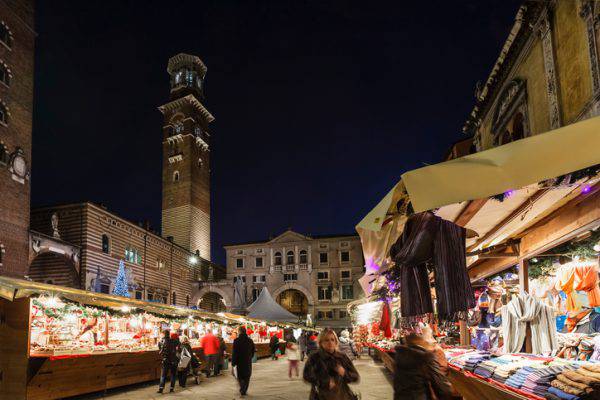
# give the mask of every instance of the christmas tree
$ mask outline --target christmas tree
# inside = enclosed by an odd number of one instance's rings
[[[117,277],[113,291],[113,294],[126,297],[131,297],[129,290],[128,275],[123,260],[120,260],[119,264],[119,268]]]

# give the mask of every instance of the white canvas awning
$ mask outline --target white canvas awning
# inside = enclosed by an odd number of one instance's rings
[[[290,322],[294,322],[298,321],[299,317],[286,310],[275,301],[266,287],[264,287],[258,297],[247,309],[248,312],[247,317],[271,321]]]
[[[593,195],[600,189],[598,177],[580,179],[574,184],[545,188],[537,183],[596,165],[600,164],[600,116],[545,133],[453,160],[407,172],[394,187],[356,227],[361,239],[367,265],[384,266],[389,249],[402,233],[406,216],[397,210],[398,202],[403,199],[410,202],[416,212],[431,210],[437,215],[467,228],[470,234],[467,243],[467,251],[482,250],[499,244],[517,236],[541,220],[579,196]],[[495,195],[507,192],[511,194],[501,202],[490,198]],[[470,258],[469,263],[475,262],[477,258]]]

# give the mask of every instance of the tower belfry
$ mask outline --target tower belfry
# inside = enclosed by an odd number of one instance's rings
[[[198,57],[181,53],[169,59],[167,70],[170,76],[170,101],[158,108],[164,116],[163,133],[162,207],[162,236],[172,237],[175,243],[194,252],[198,250],[204,259],[210,260],[210,176],[209,137],[208,124],[215,119],[201,103],[204,98],[204,80],[207,68]]]

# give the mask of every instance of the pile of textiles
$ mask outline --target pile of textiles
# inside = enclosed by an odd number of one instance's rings
[[[510,386],[514,388],[520,389],[523,385],[527,379],[527,377],[535,372],[540,369],[545,368],[544,364],[534,364],[536,365],[527,366],[522,368],[518,370],[511,376],[505,381],[505,385]]]
[[[503,361],[496,358],[491,358],[491,359],[483,361],[477,365],[473,372],[478,375],[485,378],[490,378],[493,376],[495,369],[503,363]]]
[[[490,354],[487,352],[471,350],[457,355],[456,352],[450,352],[446,351],[446,356],[449,363],[461,369],[469,370],[472,372],[479,363],[486,360],[490,358]]]
[[[521,388],[524,391],[542,397],[544,396],[550,386],[551,382],[556,379],[556,376],[566,370],[574,370],[576,367],[572,365],[554,365],[538,369],[527,376]]]
[[[556,357],[571,360],[578,360],[583,361],[592,360],[596,361],[600,360],[600,334],[589,335],[577,333],[558,333],[557,336],[559,347]]]
[[[486,360],[489,360],[491,356],[489,353],[480,353],[472,355],[466,359],[464,365],[464,369],[471,372],[474,372],[475,368],[482,362]]]
[[[551,382],[551,386],[545,396],[548,399],[579,399],[583,400],[600,398],[600,364],[590,364],[584,363],[579,369],[564,371],[557,375],[556,379]]]

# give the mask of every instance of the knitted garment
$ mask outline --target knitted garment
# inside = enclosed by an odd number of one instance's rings
[[[516,353],[520,351],[524,343],[527,323],[530,324],[532,335],[532,352],[535,354],[549,354],[558,349],[558,344],[556,336],[554,314],[552,308],[543,304],[528,294],[522,294],[514,297],[506,306],[502,308],[502,327],[504,342],[504,352],[509,353]]]

